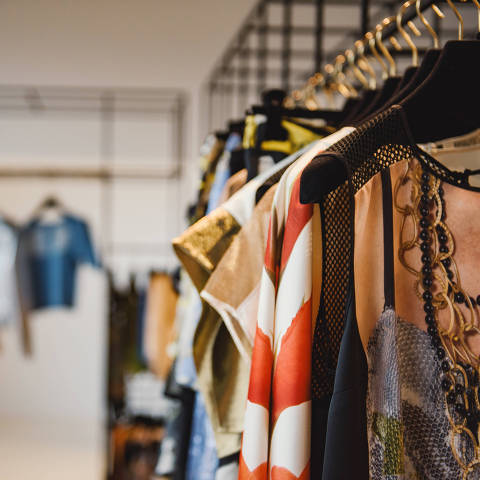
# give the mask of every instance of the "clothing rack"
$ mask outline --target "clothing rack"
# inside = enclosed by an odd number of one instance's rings
[[[262,91],[269,88],[282,88],[288,92],[302,86],[312,73],[320,71],[321,65],[326,62],[332,62],[338,54],[356,40],[363,37],[371,28],[396,11],[402,2],[386,0],[339,0],[261,0],[252,10],[212,70],[204,87],[202,109],[207,112],[208,122],[202,122],[203,135],[210,131],[224,127],[227,120],[242,115],[249,106],[257,102]],[[336,9],[345,7],[356,8],[359,22],[346,25],[329,24],[329,8]],[[439,36],[443,34],[455,39],[457,29],[443,25],[435,15],[432,23]],[[308,25],[299,24],[294,11],[297,8],[310,8],[312,22]],[[421,2],[421,10],[425,12],[432,4],[445,5],[447,0],[426,0]],[[386,38],[398,32],[397,26],[394,22],[384,28],[382,37]],[[402,25],[416,18],[417,14],[414,7],[407,10],[403,16]],[[295,42],[312,37],[312,48],[295,48]],[[387,47],[397,58],[410,57],[411,51],[407,48],[397,51]],[[270,8],[276,9],[277,21],[273,23],[268,14]],[[426,51],[425,41],[421,38],[417,53],[422,54]],[[469,8],[463,1],[453,0],[461,8]],[[270,45],[277,40],[276,45]]]

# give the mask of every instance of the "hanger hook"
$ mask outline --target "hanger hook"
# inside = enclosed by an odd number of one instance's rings
[[[389,76],[395,76],[397,71],[395,62],[393,58],[388,50],[383,43],[382,38],[382,32],[384,28],[395,21],[395,17],[391,16],[393,17],[388,17],[383,20],[380,24],[376,26],[375,31],[376,32],[375,37],[376,42],[378,46],[387,60],[390,65]]]
[[[358,96],[358,93],[355,88],[351,85],[343,71],[343,69],[346,59],[344,55],[340,54],[335,59],[334,65],[337,76],[337,78],[342,85],[349,91],[350,96]]]
[[[365,71],[369,74],[370,78],[369,83],[369,88],[374,89],[376,88],[376,74],[365,55],[365,44],[363,40],[358,40],[354,43],[354,47],[357,54],[357,58],[359,59],[358,65],[360,69]]]
[[[366,39],[369,45],[370,49],[380,66],[382,70],[382,77],[384,78],[388,77],[388,68],[385,63],[383,59],[379,54],[376,48],[375,43],[375,37],[373,33],[369,32],[368,31],[365,35],[365,39]]]
[[[345,52],[345,56],[348,62],[349,67],[350,67],[354,74],[356,78],[362,85],[365,89],[369,89],[370,85],[369,86],[369,81],[367,79],[363,74],[363,73],[356,64],[355,60],[356,60],[354,51],[348,48]]]
[[[433,39],[433,48],[438,49],[439,47],[439,41],[438,36],[436,32],[427,20],[423,14],[421,10],[421,0],[416,0],[416,7],[417,15],[432,37]],[[432,9],[439,17],[443,19],[444,15],[442,11],[434,4],[432,4]]]
[[[480,4],[479,0],[472,0],[472,3],[477,7],[478,19],[478,30],[480,34]]]
[[[402,21],[404,12],[412,5],[414,4],[416,0],[409,0],[403,3],[398,12],[396,16],[396,21],[398,30],[410,48],[412,52],[412,65],[416,67],[418,64],[418,50],[415,44],[410,36],[402,26]]]
[[[331,83],[334,89],[338,91],[344,98],[348,98],[351,96],[351,92],[348,89],[344,84],[340,82],[338,73],[336,67],[329,63],[324,66],[324,69],[328,76],[331,80],[332,78]]]
[[[457,18],[458,22],[458,40],[463,40],[463,36],[464,24],[463,19],[461,15],[458,10],[453,3],[452,0],[446,0],[448,4],[454,13]]]

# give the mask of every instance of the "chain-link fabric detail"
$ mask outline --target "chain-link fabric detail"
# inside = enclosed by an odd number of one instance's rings
[[[368,366],[367,423],[371,480],[428,480],[459,479],[463,477],[460,468],[452,453],[450,424],[446,414],[444,398],[440,383],[440,365],[430,344],[430,336],[415,326],[398,318],[393,310],[388,309],[380,317],[368,345]],[[466,439],[457,438],[458,450],[469,456],[470,442]],[[468,478],[472,480],[480,480],[480,475],[472,472]]]

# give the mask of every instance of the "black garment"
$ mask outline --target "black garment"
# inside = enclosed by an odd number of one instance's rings
[[[353,285],[353,247],[354,195],[370,178],[392,164],[410,157],[413,152],[412,143],[399,106],[395,106],[366,123],[313,160],[302,172],[300,198],[302,203],[319,203],[322,220],[322,288],[318,320],[315,326],[312,349],[312,479],[351,479],[362,480],[368,478],[368,454],[366,438],[366,418],[365,405],[367,377],[366,361],[356,324]],[[320,465],[323,456],[323,470]]]

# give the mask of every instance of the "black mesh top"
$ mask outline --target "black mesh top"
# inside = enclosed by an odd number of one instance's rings
[[[344,329],[344,321],[349,283],[353,273],[353,228],[354,212],[353,195],[369,181],[377,173],[395,163],[411,157],[414,152],[414,147],[400,106],[396,105],[375,117],[335,144],[324,153],[314,159],[304,171],[301,180],[301,202],[306,203],[319,203],[322,217],[323,272],[322,289],[319,312],[314,333],[312,356],[312,395],[314,399],[320,399],[332,393],[339,349]]]

